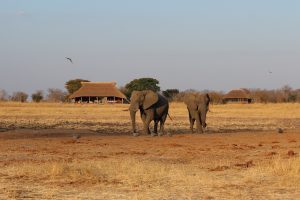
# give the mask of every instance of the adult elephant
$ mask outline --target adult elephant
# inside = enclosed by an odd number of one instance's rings
[[[193,127],[196,120],[197,133],[203,133],[203,128],[205,128],[207,124],[206,123],[206,115],[209,109],[209,106],[210,98],[208,94],[203,95],[201,94],[193,93],[189,93],[185,95],[184,100],[184,101],[187,106],[187,107],[189,114],[190,128],[193,134]]]
[[[133,91],[130,100],[130,105],[129,109],[132,123],[133,136],[137,136],[139,135],[136,130],[136,121],[135,116],[137,111],[140,110],[141,118],[143,122],[144,128],[144,133],[146,134],[150,134],[150,131],[149,126],[152,120],[153,122],[154,120],[154,131],[151,135],[153,136],[157,134],[157,130],[158,122],[160,122],[160,127],[159,136],[163,133],[165,133],[164,128],[164,124],[168,114],[169,104],[167,99],[161,95],[151,90],[145,90],[143,91]]]

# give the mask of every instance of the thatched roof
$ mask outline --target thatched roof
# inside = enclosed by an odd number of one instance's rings
[[[250,99],[250,95],[249,94],[250,92],[246,89],[234,89],[236,90],[232,90],[224,96],[224,99],[230,99],[239,98]]]
[[[117,97],[126,99],[126,96],[121,92],[119,90],[116,86],[116,83],[114,82],[82,82],[82,87],[71,95],[70,96],[69,98],[84,97]]]

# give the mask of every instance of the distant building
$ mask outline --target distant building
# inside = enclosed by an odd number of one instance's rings
[[[116,87],[116,83],[114,82],[82,82],[82,87],[71,95],[69,97],[73,102],[82,103],[123,103],[127,102],[126,96]]]
[[[253,101],[253,100],[250,96],[250,91],[246,89],[234,89],[236,90],[232,90],[223,97],[223,102],[226,103],[252,103]]]

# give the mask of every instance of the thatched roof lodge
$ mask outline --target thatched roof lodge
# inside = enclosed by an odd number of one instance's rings
[[[77,102],[81,103],[85,102],[86,103],[124,103],[126,100],[127,102],[126,97],[116,86],[116,82],[82,82],[82,87],[71,95],[69,97],[73,102]]]
[[[226,103],[252,103],[253,101],[253,100],[250,96],[250,91],[246,89],[234,89],[236,90],[232,90],[226,94],[223,98],[223,102]]]

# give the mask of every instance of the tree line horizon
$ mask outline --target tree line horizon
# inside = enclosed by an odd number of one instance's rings
[[[224,104],[223,98],[226,93],[222,91],[208,90],[201,90],[189,89],[182,91],[178,90],[180,89],[173,88],[162,90],[159,85],[159,80],[152,78],[138,78],[131,81],[123,86],[119,87],[119,89],[129,100],[131,95],[132,91],[137,90],[139,91],[144,90],[151,90],[155,92],[159,92],[163,94],[169,101],[173,101],[182,102],[183,98],[186,93],[208,93],[211,98],[211,103],[216,104]],[[300,103],[300,89],[294,89],[288,85],[285,85],[278,89],[265,89],[255,88],[257,89],[246,88],[249,92],[250,98],[254,99],[255,102],[260,103]],[[47,94],[42,90],[38,90],[31,94],[32,102],[68,102],[68,96],[75,92],[82,86],[81,83],[84,82],[91,82],[85,79],[78,78],[76,79],[71,79],[65,83],[65,87],[66,91],[56,88],[51,88],[47,89]],[[13,92],[12,95],[8,95],[8,94],[5,90],[0,88],[0,101],[6,101],[27,102],[29,95],[22,91]]]

